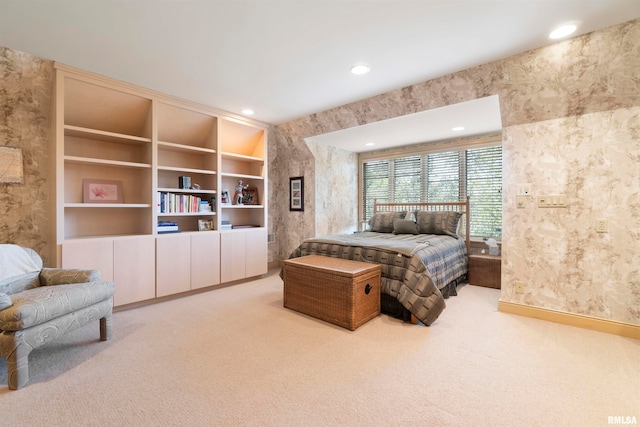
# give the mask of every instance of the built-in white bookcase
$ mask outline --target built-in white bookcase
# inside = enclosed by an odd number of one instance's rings
[[[53,176],[52,185],[55,201],[53,210],[55,250],[52,258],[57,266],[79,268],[100,267],[105,278],[116,281],[116,306],[178,293],[265,273],[267,269],[267,209],[266,160],[267,126],[201,105],[56,63],[56,73],[52,129],[54,137]],[[252,203],[221,206],[220,191],[227,188],[231,197],[240,179],[258,198]],[[104,182],[118,193],[112,200],[88,200],[83,183],[87,181]],[[159,221],[176,222],[181,233],[160,235],[157,227]],[[163,211],[162,201],[165,197],[181,205]],[[227,272],[225,263],[232,250],[235,269]],[[236,228],[222,231],[221,222],[230,223]],[[181,186],[180,177],[189,177],[189,187]],[[195,201],[213,203],[210,210]],[[207,231],[200,231],[200,224],[211,226]],[[176,248],[182,248],[179,258],[175,253]],[[181,280],[167,280],[170,276]]]

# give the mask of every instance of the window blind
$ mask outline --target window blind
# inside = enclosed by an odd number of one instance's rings
[[[405,157],[366,161],[362,165],[362,196],[364,221],[368,220],[373,214],[373,205],[375,198],[380,202],[445,202],[455,200],[464,200],[468,194],[471,198],[470,215],[470,228],[472,236],[501,236],[502,226],[502,146],[491,146],[487,147],[431,153],[417,154]]]

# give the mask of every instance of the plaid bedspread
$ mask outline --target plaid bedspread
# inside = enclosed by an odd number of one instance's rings
[[[429,325],[439,317],[445,307],[445,302],[440,290],[454,280],[467,273],[467,261],[465,255],[465,241],[448,236],[438,235],[417,235],[365,232],[352,234],[322,236],[305,240],[289,257],[292,258],[309,255],[320,255],[380,264],[382,269],[381,291],[395,298],[424,324]]]

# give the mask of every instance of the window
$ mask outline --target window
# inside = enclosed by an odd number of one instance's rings
[[[362,196],[364,221],[368,220],[373,214],[373,205],[375,198],[380,202],[443,202],[455,200],[464,200],[468,194],[471,202],[470,211],[470,230],[472,236],[501,236],[502,210],[502,146],[491,146],[487,147],[432,153],[416,154],[405,157],[365,161],[362,165]]]

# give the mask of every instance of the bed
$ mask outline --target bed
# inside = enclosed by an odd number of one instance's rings
[[[381,312],[409,321],[413,317],[430,326],[440,315],[446,306],[445,298],[457,295],[456,286],[467,277],[467,255],[470,251],[469,228],[469,199],[463,202],[427,203],[374,203],[374,211],[367,231],[350,234],[328,235],[307,239],[294,250],[289,258],[311,255],[320,255],[380,264],[382,268],[381,287]]]

